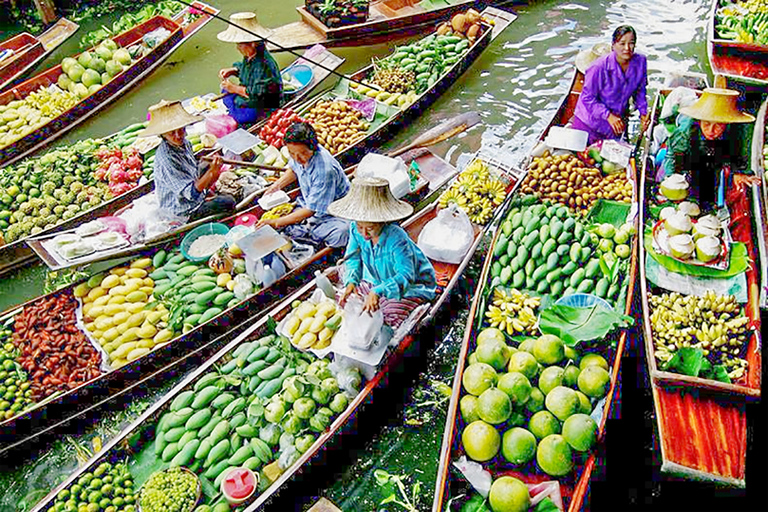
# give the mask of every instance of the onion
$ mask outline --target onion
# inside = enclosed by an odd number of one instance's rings
[[[692,255],[695,248],[693,240],[691,236],[687,234],[680,234],[669,238],[669,247],[673,256],[680,259],[689,259]]]
[[[703,262],[708,262],[714,260],[720,255],[722,247],[720,241],[717,237],[709,236],[704,236],[696,241],[696,255],[699,260]]]

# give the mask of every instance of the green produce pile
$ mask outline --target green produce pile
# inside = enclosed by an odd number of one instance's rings
[[[118,47],[117,43],[110,39],[106,39],[97,46],[88,51],[82,52],[77,58],[67,57],[62,60],[61,65],[62,74],[57,78],[57,85],[62,89],[76,95],[81,100],[96,92],[124,70],[131,65],[132,60],[131,55],[126,49]]]
[[[768,0],[747,0],[723,4],[717,9],[715,30],[718,37],[723,39],[732,40],[741,43],[751,43],[763,45],[768,45]]]
[[[72,486],[59,492],[50,512],[136,512],[135,498],[133,487],[133,479],[125,463],[115,464],[104,462],[97,467],[92,473],[88,472],[83,474]]]
[[[31,385],[28,374],[17,362],[19,352],[11,340],[13,332],[12,328],[13,318],[6,321],[0,334],[0,419],[9,419],[33,404]]]
[[[178,2],[170,0],[158,2],[157,4],[147,5],[135,13],[127,13],[109,27],[102,25],[100,29],[88,33],[81,38],[81,48],[87,48],[98,44],[104,40],[128,30],[158,15],[171,18],[184,9],[184,5]]]
[[[194,506],[197,500],[199,491],[199,483],[193,474],[178,468],[172,468],[168,470],[154,474],[143,487],[139,499],[142,512],[187,512]]]

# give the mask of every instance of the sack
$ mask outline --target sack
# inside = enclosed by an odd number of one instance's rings
[[[424,254],[432,260],[455,264],[459,264],[468,251],[474,239],[474,229],[465,212],[452,202],[447,208],[440,211],[435,219],[426,224],[419,236],[417,244]]]
[[[368,350],[378,336],[383,326],[383,314],[380,307],[376,312],[372,314],[362,311],[363,305],[363,300],[357,295],[351,295],[346,302],[344,309],[344,321],[347,333],[355,333],[347,340],[350,347],[362,350]]]
[[[390,185],[390,189],[394,197],[398,199],[411,192],[411,185],[407,167],[401,158],[391,158],[386,156],[373,153],[368,153],[361,161],[358,165],[356,176],[364,178],[379,178],[387,180]]]

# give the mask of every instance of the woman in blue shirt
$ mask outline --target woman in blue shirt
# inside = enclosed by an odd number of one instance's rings
[[[346,197],[331,204],[328,209],[330,214],[353,221],[349,229],[349,241],[345,255],[345,288],[340,301],[342,306],[354,292],[364,299],[363,311],[374,312],[381,308],[385,323],[396,329],[418,305],[432,300],[436,294],[436,279],[434,269],[431,263],[403,229],[393,222],[409,216],[413,210],[412,206],[393,197],[387,181],[373,178],[362,178],[354,181],[350,192]]]

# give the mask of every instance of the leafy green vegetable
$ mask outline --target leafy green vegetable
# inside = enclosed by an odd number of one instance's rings
[[[628,327],[634,323],[633,318],[611,310],[600,304],[587,308],[579,308],[562,305],[553,305],[543,310],[540,317],[539,326],[542,333],[555,335],[561,338],[566,345],[575,346],[584,341],[604,338],[607,334],[618,328]]]
[[[732,383],[724,365],[712,365],[708,359],[704,356],[703,349],[696,347],[684,347],[675,352],[674,356],[667,362],[661,365],[661,368],[666,371],[671,371],[685,375],[720,381],[718,382]]]
[[[460,512],[490,512],[490,508],[488,507],[487,502],[482,496],[478,494],[474,494],[469,500],[465,502],[461,508]]]

